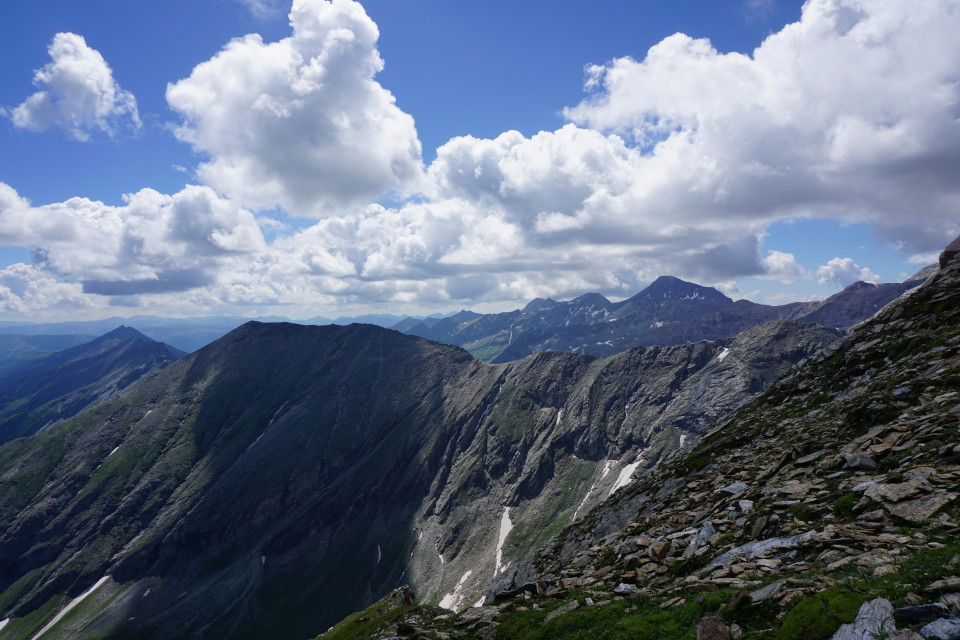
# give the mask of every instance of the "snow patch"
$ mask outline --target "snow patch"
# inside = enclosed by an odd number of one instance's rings
[[[377,564],[379,564],[382,558],[381,547],[378,543],[377,548]]]
[[[145,598],[149,596],[151,592],[151,588],[147,588],[143,594],[142,597]]]
[[[558,412],[556,420],[555,427],[559,426],[562,416],[564,412],[564,408],[562,407],[561,407]]]
[[[262,555],[261,558],[261,564],[264,565],[265,565],[266,556],[264,555]]]
[[[686,435],[688,434],[680,434],[679,439],[679,444],[678,449],[682,449],[688,436]]]
[[[467,570],[460,579],[452,592],[444,596],[439,602],[439,606],[446,609],[457,611],[462,604],[465,597],[464,591],[464,587],[467,580],[472,574],[472,570]]]
[[[484,599],[482,596],[480,599],[476,601],[473,605],[473,607],[478,608],[483,606],[484,604]]]
[[[601,475],[599,479],[594,481],[586,493],[583,499],[573,514],[571,521],[575,521],[579,513],[593,492],[599,482],[603,480],[609,473],[615,463],[616,462],[612,460],[605,461],[601,471]]]
[[[502,550],[506,539],[513,527],[512,523],[509,516],[510,507],[505,507],[501,519],[496,556],[496,562],[495,575],[498,575],[505,566],[502,567]]]
[[[114,454],[119,448],[119,446],[117,446],[108,454],[107,458],[108,458]]]
[[[621,470],[616,482],[611,489],[608,495],[613,495],[615,492],[631,483],[633,474],[643,461],[642,453],[635,462],[627,465]]]
[[[285,401],[278,409],[273,415],[270,419],[267,426],[271,426],[276,418],[283,409],[288,403],[288,401]]]
[[[254,441],[252,444],[247,447],[246,451],[248,451],[262,438],[264,434],[262,432]]]
[[[45,626],[30,640],[36,640],[42,636],[51,629],[67,614],[82,602],[86,598],[106,582],[111,576],[104,576],[88,589],[75,598],[63,609]]]
[[[0,620],[0,630],[2,630],[10,621],[9,617],[8,619]]]
[[[718,361],[722,362],[727,356],[730,352],[729,348],[724,347],[718,355],[717,357]]]

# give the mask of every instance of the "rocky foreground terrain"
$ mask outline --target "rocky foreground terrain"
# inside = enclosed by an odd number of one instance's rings
[[[455,611],[417,603],[421,594],[402,588],[363,612],[352,615],[321,636],[324,640],[359,638],[513,639],[596,638],[767,638],[809,640],[960,638],[960,285],[960,239],[942,253],[938,270],[923,286],[891,304],[840,341],[804,361],[779,382],[725,420],[688,453],[677,455],[596,507],[534,553],[511,565],[490,584],[483,605]]]

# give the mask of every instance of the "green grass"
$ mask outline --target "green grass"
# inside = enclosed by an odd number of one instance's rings
[[[824,640],[831,637],[841,624],[853,622],[860,607],[867,597],[845,585],[836,585],[801,601],[787,614],[776,634],[777,640]]]
[[[860,498],[854,494],[847,494],[835,500],[834,505],[834,509],[838,515],[846,519],[851,519],[854,515],[853,508]]]

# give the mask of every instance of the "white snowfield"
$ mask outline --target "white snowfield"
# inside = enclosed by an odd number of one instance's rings
[[[509,507],[505,507],[501,519],[496,556],[496,561],[495,576],[501,572],[502,562],[502,549],[506,539],[513,527],[512,523],[509,516]]]
[[[606,460],[603,465],[600,478],[594,481],[584,496],[584,497],[572,516],[571,521],[575,521],[579,513],[589,498],[592,494],[598,483],[602,481],[609,473],[616,461],[612,460]]]
[[[608,495],[612,495],[620,489],[630,484],[632,475],[637,469],[643,461],[642,453],[636,460],[635,462],[627,465],[621,470],[616,482],[611,489]]]
[[[439,602],[439,606],[443,608],[458,611],[463,602],[465,595],[463,592],[466,581],[472,574],[472,570],[467,570],[460,579],[452,592],[444,596]]]
[[[82,602],[86,598],[94,592],[108,580],[110,579],[110,576],[104,576],[88,589],[75,598],[32,638],[31,640],[37,640],[56,625],[62,618]]]
[[[730,352],[729,348],[724,347],[722,350],[718,355],[717,357],[718,361],[722,362],[727,356]]]

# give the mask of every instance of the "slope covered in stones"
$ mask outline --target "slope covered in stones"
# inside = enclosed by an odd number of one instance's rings
[[[898,300],[839,342],[812,357],[721,424],[689,454],[675,457],[616,494],[523,561],[513,565],[489,586],[485,606],[439,613],[413,607],[398,617],[336,627],[322,638],[387,638],[402,630],[421,638],[771,638],[784,639],[953,637],[942,629],[956,628],[960,605],[960,241],[953,242],[941,256],[940,269],[923,287]]]

